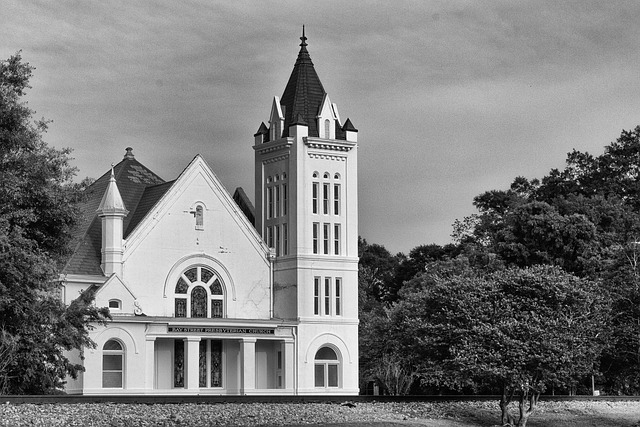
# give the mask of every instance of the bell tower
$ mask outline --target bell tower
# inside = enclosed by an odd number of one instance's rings
[[[292,72],[281,97],[273,97],[268,124],[262,123],[255,135],[255,227],[275,254],[274,269],[274,317],[298,321],[297,360],[299,393],[326,393],[349,394],[358,392],[358,275],[357,130],[348,118],[342,123],[336,104],[332,103],[317,74],[307,48],[307,38],[303,27],[299,53]]]

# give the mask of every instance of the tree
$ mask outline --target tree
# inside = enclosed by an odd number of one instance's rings
[[[69,149],[58,150],[49,146],[42,140],[48,124],[43,120],[33,120],[33,113],[21,99],[25,94],[33,68],[17,54],[0,63],[0,355],[4,356],[0,368],[0,392],[20,394],[49,393],[60,387],[66,374],[75,378],[82,367],[71,363],[63,352],[93,345],[87,334],[90,322],[103,322],[109,310],[93,308],[91,293],[82,294],[70,307],[65,307],[60,299],[56,282],[59,268],[69,253],[73,227],[77,220],[77,212],[73,202],[78,200],[77,186],[70,182],[76,170],[70,167]]]
[[[540,394],[550,387],[566,387],[595,372],[606,333],[602,325],[607,325],[608,301],[595,283],[566,273],[557,267],[539,266],[524,269],[514,268],[488,273],[450,264],[417,277],[402,290],[400,300],[392,309],[390,315],[389,337],[402,359],[414,366],[424,383],[453,389],[500,390],[502,395],[500,403],[503,424],[510,424],[514,419],[509,411],[511,400],[517,396],[518,412],[517,425],[523,427],[535,409]]]
[[[564,170],[555,169],[538,181],[517,177],[509,189],[488,191],[476,197],[473,202],[480,212],[455,223],[455,238],[464,248],[465,255],[472,253],[478,258],[489,253],[500,262],[511,266],[556,265],[578,276],[599,281],[605,290],[611,293],[616,315],[612,317],[610,341],[603,354],[603,383],[606,392],[614,394],[640,394],[640,316],[640,291],[637,268],[637,243],[640,239],[640,126],[630,131],[623,131],[618,139],[606,146],[602,154],[594,155],[573,150],[567,157]]]

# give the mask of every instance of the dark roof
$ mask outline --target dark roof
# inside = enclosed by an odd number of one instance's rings
[[[297,60],[281,99],[281,104],[285,118],[284,123],[283,136],[289,136],[289,127],[295,122],[300,122],[299,115],[308,126],[308,135],[314,137],[319,137],[316,117],[320,109],[325,92],[322,84],[316,72],[306,47],[307,45],[303,29],[301,48],[299,52]]]
[[[351,131],[356,132],[358,131],[353,125],[349,118],[348,117],[342,128],[343,131]]]
[[[174,183],[175,181],[166,182],[161,178],[136,160],[129,147],[124,159],[113,168],[117,186],[126,208],[130,213],[124,218],[123,231],[124,238],[128,237]],[[71,257],[63,269],[63,274],[104,275],[101,267],[102,223],[97,211],[110,179],[110,170],[99,178],[84,191],[85,199],[79,207],[82,215],[74,237],[74,251]],[[233,199],[251,222],[255,225],[254,212],[254,207],[242,188],[237,188]]]
[[[258,130],[254,136],[261,135],[267,135],[269,134],[269,130],[268,129],[264,122],[262,122]]]
[[[176,181],[170,181],[160,184],[146,187],[138,203],[135,211],[132,216],[128,226],[124,232],[124,238],[127,238],[128,236],[142,220],[145,216],[155,205],[171,186]]]
[[[167,190],[171,183],[167,183],[161,178],[136,160],[129,148],[123,161],[114,166],[114,174],[118,188],[126,208],[130,212],[124,219],[123,229],[125,230],[124,237],[128,235]],[[82,216],[74,237],[74,251],[62,273],[71,274],[103,275],[100,267],[101,259],[101,221],[96,212],[107,187],[110,177],[110,170],[99,178],[85,190],[85,200],[80,206]]]
[[[233,199],[251,223],[251,224],[255,226],[255,211],[254,207],[252,203],[242,188],[238,187],[235,191],[233,195]]]

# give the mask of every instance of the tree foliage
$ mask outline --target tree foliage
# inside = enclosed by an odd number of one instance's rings
[[[516,178],[509,189],[488,191],[476,197],[474,203],[480,213],[456,223],[455,238],[466,250],[493,253],[503,264],[523,267],[538,265],[556,265],[576,275],[600,281],[604,289],[611,292],[616,315],[611,320],[610,342],[603,355],[603,384],[607,392],[617,394],[640,394],[640,321],[637,255],[640,236],[640,126],[631,131],[623,131],[618,139],[607,146],[602,154],[597,156],[575,150],[568,154],[565,169],[553,170],[540,180],[528,180],[521,177]]]
[[[90,321],[102,321],[109,312],[92,307],[92,294],[81,295],[71,306],[65,307],[61,301],[56,283],[59,268],[68,254],[72,228],[78,216],[73,203],[79,199],[77,188],[71,181],[75,171],[70,165],[69,149],[58,150],[47,145],[43,139],[48,123],[43,120],[33,120],[33,113],[22,100],[34,69],[17,54],[0,63],[0,356],[0,393],[32,394],[53,392],[60,387],[66,374],[75,377],[82,367],[71,363],[64,355],[64,351],[93,345],[86,332]]]
[[[400,301],[390,311],[389,335],[401,360],[416,367],[423,383],[451,389],[500,390],[503,394],[503,422],[509,421],[508,406],[511,398],[517,395],[519,412],[518,425],[523,427],[534,409],[540,394],[550,387],[564,387],[594,372],[604,343],[602,326],[607,320],[608,300],[601,297],[597,284],[566,273],[556,267],[537,266],[525,269],[513,268],[481,275],[474,269],[445,268],[416,277],[407,287]]]

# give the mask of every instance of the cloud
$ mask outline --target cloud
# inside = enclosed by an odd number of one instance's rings
[[[321,80],[345,120],[348,116],[359,130],[361,233],[368,241],[386,244],[394,253],[430,242],[447,243],[453,221],[472,212],[472,197],[492,188],[506,188],[516,175],[541,176],[553,167],[561,167],[566,153],[573,148],[597,153],[624,128],[635,127],[640,106],[640,87],[637,82],[640,5],[635,2],[568,1],[509,2],[426,1],[370,2],[297,2],[158,1],[148,2],[27,2],[7,0],[0,18],[0,52],[4,58],[23,48],[23,58],[37,67],[27,99],[38,114],[54,120],[46,139],[53,145],[72,147],[81,176],[98,174],[123,155],[125,146],[133,146],[138,159],[165,178],[172,180],[197,153],[202,153],[228,188],[240,185],[253,194],[253,132],[268,118],[272,96],[281,95],[295,61],[302,23],[306,25],[309,49]]]

